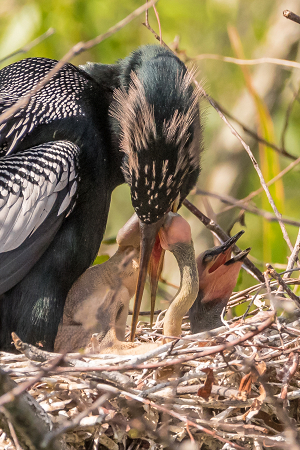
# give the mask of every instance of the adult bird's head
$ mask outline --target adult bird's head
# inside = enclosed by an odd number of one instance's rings
[[[212,329],[222,325],[220,316],[223,309],[227,304],[229,298],[236,284],[238,275],[244,260],[250,251],[250,247],[231,258],[231,253],[235,244],[244,232],[241,231],[229,239],[223,244],[208,250],[204,252],[197,257],[197,263],[199,279],[199,292],[197,297],[189,312],[192,334]]]
[[[200,171],[199,164],[201,145],[201,131],[198,102],[199,94],[192,86],[192,76],[181,61],[171,52],[160,46],[145,46],[132,53],[129,57],[119,62],[119,88],[115,89],[110,112],[114,122],[113,127],[118,138],[120,149],[123,153],[122,170],[126,181],[130,187],[133,207],[140,220],[141,234],[141,249],[140,270],[133,313],[131,340],[134,337],[149,260],[156,237],[166,215],[169,211],[177,209],[196,182]]]

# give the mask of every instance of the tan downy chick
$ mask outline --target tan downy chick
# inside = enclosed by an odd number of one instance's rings
[[[134,214],[119,232],[117,236],[118,250],[109,260],[102,264],[93,266],[86,270],[74,284],[69,292],[65,305],[63,318],[59,326],[54,348],[58,352],[66,351],[71,352],[87,346],[93,333],[100,333],[99,338],[105,340],[108,345],[116,339],[120,341],[124,340],[126,323],[128,314],[129,300],[134,296],[139,266],[139,242],[140,238],[138,217]]]
[[[222,326],[221,315],[223,308],[226,306],[230,296],[236,284],[239,272],[245,259],[249,252],[250,247],[231,258],[231,253],[234,246],[237,241],[244,232],[241,231],[221,245],[208,250],[204,252],[197,257],[197,264],[199,276],[199,292],[196,300],[191,307],[189,314],[192,334],[213,329]]]
[[[119,247],[116,253],[105,263],[88,269],[73,286],[68,295],[65,306],[63,319],[60,325],[55,343],[55,351],[75,351],[86,346],[92,333],[99,333],[96,342],[92,340],[95,352],[123,354],[137,354],[145,352],[156,347],[161,344],[135,344],[131,342],[124,342],[126,321],[130,299],[134,294],[138,275],[139,263],[139,223],[135,214],[118,233],[117,240]],[[169,213],[159,234],[160,241],[163,248],[172,252],[177,260],[180,270],[181,283],[178,291],[165,317],[164,334],[170,336],[180,336],[182,319],[197,296],[198,290],[198,278],[194,251],[189,224],[179,214]]]

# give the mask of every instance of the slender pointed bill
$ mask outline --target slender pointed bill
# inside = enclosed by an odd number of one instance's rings
[[[160,237],[156,236],[156,241],[154,245],[150,260],[149,268],[150,286],[150,299],[151,304],[150,317],[150,327],[152,328],[154,316],[155,305],[158,282],[160,278],[163,267],[165,252],[161,245]],[[180,202],[180,195],[179,193],[172,206],[172,212],[176,213]]]
[[[151,307],[150,318],[150,327],[152,328],[154,316],[155,305],[156,295],[158,284],[162,270],[163,266],[165,251],[161,246],[160,240],[157,235],[156,239],[151,256],[149,266],[150,290]]]
[[[146,279],[147,271],[151,254],[153,249],[158,232],[162,225],[164,221],[164,216],[158,221],[151,224],[147,224],[140,222],[141,239],[140,254],[140,265],[135,297],[133,311],[130,340],[133,341],[134,340],[136,328],[138,320],[143,292]]]
[[[224,244],[217,247],[213,249],[209,252],[209,255],[211,255],[213,259],[212,260],[213,264],[210,267],[208,271],[210,273],[214,272],[217,268],[226,263],[230,258],[232,250],[232,248],[237,241],[242,235],[245,231],[240,231],[239,233],[227,240]]]

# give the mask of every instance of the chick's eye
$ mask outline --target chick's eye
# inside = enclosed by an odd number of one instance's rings
[[[205,263],[208,263],[212,261],[213,260],[213,256],[209,254],[207,256],[206,254],[203,258],[203,262]]]

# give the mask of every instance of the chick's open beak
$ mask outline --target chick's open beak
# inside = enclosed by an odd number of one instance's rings
[[[206,251],[203,257],[203,264],[205,265],[205,269],[210,273],[214,272],[216,269],[225,264],[228,263],[231,257],[231,253],[234,245],[242,235],[245,231],[241,231],[229,239],[223,244]]]
[[[134,339],[141,303],[144,287],[146,279],[149,262],[159,229],[160,229],[164,221],[165,217],[163,217],[158,221],[151,224],[147,224],[140,222],[141,241],[140,250],[140,261],[139,274],[138,278],[134,303],[132,321],[130,338],[132,342]],[[153,309],[154,311],[154,304]]]

